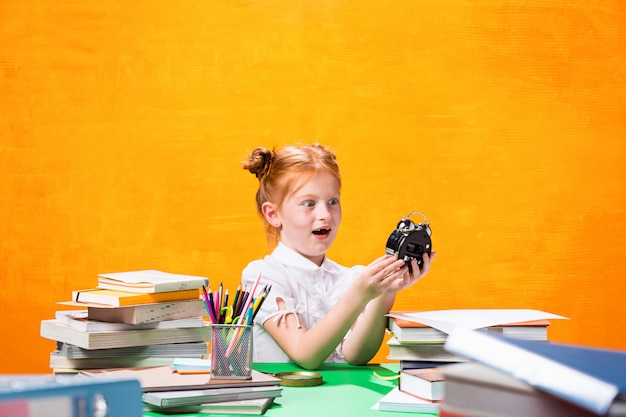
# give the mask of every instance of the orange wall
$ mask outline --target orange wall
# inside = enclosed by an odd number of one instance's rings
[[[397,309],[484,308],[536,308],[568,316],[570,321],[552,323],[552,340],[626,349],[626,313],[622,296],[626,226],[626,112],[626,5],[620,0],[593,2],[562,0],[417,2],[412,0],[323,2],[311,1],[30,1],[0,0],[0,44],[0,330],[5,339],[0,357],[0,372],[46,372],[54,343],[39,336],[39,320],[50,318],[73,290],[93,286],[98,272],[152,268],[206,276],[234,287],[246,262],[266,254],[265,238],[253,204],[256,181],[239,163],[254,146],[318,140],[336,149],[344,174],[344,222],[330,256],[343,264],[365,263],[382,253],[387,237],[402,216],[416,209],[428,214],[438,255],[432,274],[397,299]]]

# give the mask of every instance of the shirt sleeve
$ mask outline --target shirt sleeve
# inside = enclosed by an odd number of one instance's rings
[[[283,268],[264,259],[251,262],[242,272],[242,287],[252,286],[262,270],[262,275],[257,288],[255,296],[259,294],[265,286],[272,286],[266,299],[257,313],[253,323],[262,325],[268,318],[276,315],[278,311],[278,305],[276,301],[278,297],[282,298],[286,304],[288,311],[296,312],[298,306],[288,282],[288,274]]]

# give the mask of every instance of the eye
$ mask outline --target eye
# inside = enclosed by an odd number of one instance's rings
[[[308,207],[313,207],[315,206],[315,202],[311,200],[307,200],[307,201],[302,202],[303,206]]]
[[[328,201],[329,206],[330,205],[338,205],[339,203],[339,199],[334,198]]]

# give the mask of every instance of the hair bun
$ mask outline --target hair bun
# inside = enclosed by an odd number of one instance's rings
[[[244,165],[244,169],[248,169],[251,173],[255,175],[257,179],[261,180],[269,171],[272,165],[273,155],[272,151],[271,151],[266,148],[260,147],[254,150],[248,159],[248,163]]]

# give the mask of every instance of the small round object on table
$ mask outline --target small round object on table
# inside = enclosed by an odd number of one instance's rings
[[[297,387],[312,386],[319,385],[323,383],[322,375],[314,372],[302,371],[296,372],[283,372],[275,373],[274,376],[280,379],[282,386],[290,386]]]

